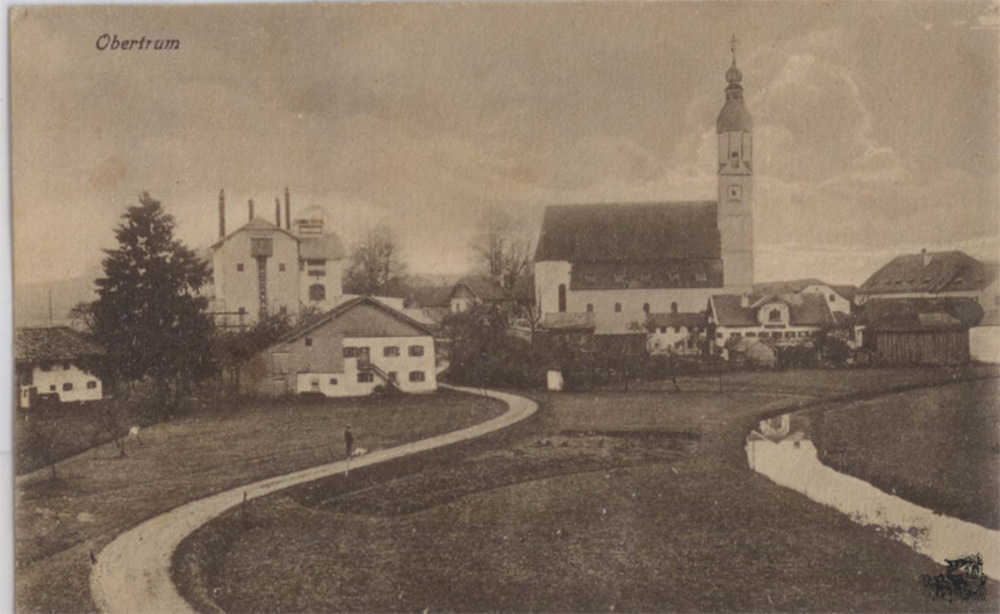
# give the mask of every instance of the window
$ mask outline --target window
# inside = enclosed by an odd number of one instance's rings
[[[669,283],[673,284],[677,284],[681,281],[681,277],[680,273],[676,272],[671,272],[667,274],[667,279]]]
[[[356,358],[358,355],[358,348],[354,347],[343,347],[343,358]]]
[[[305,270],[305,261],[301,261],[300,259],[299,264],[299,271],[301,272]]]
[[[309,288],[309,297],[310,301],[324,301],[326,298],[326,289],[325,285],[321,284],[312,284]]]
[[[320,382],[318,378],[312,378],[310,382],[311,391],[318,392],[320,391]]]
[[[794,332],[786,332],[785,335],[786,338],[794,338],[796,335],[796,333]]]
[[[760,332],[758,336],[761,338],[769,338],[770,336],[771,335],[767,332]]]
[[[615,312],[620,312],[622,311],[622,307],[620,303],[616,303],[614,309]]]
[[[258,237],[254,238],[251,238],[251,255],[254,257],[269,257],[273,255],[273,239],[266,237]]]
[[[674,328],[674,332],[676,333],[680,333],[681,331],[681,327],[679,326],[675,326]]]
[[[388,373],[389,378],[390,382],[394,383],[398,381],[398,373],[394,371]]]
[[[594,308],[593,304],[587,304],[586,307],[586,311],[591,314],[594,310]],[[1000,302],[1000,296],[998,296],[998,302]]]
[[[409,382],[421,382],[425,381],[425,375],[423,371],[411,371],[409,374]]]
[[[678,313],[678,305],[676,302],[672,302],[670,308],[671,313]]]
[[[699,271],[695,273],[695,280],[696,282],[700,282],[702,283],[707,282],[707,273]]]
[[[46,363],[41,363],[39,366],[42,371],[50,371],[51,369],[51,365]]]
[[[566,291],[566,285],[561,283],[558,287],[558,312],[565,312],[567,308]]]
[[[643,306],[643,311],[648,314],[650,311],[650,307],[649,303],[644,303]]]
[[[325,266],[327,260],[321,259],[307,259],[306,262],[309,266]]]
[[[51,391],[55,391],[56,389],[56,385],[50,385],[49,390]]]
[[[311,347],[313,344],[313,339],[308,337],[304,339],[304,343],[305,347]]]
[[[383,348],[383,356],[388,357],[398,357],[400,354],[400,348],[397,346],[388,346]]]
[[[734,332],[729,336],[732,338],[741,338],[741,336],[742,336],[740,332]]]
[[[835,302],[836,300],[836,295],[834,294],[830,294],[829,297],[829,301],[831,302]]]
[[[279,272],[285,272],[286,270],[286,265],[283,263],[279,263],[278,268]]]
[[[782,313],[780,309],[775,308],[770,311],[768,317],[768,322],[782,322]]]
[[[245,307],[240,307],[238,310],[238,314],[242,316],[243,314],[244,316],[247,312]]]
[[[329,378],[329,385],[336,386],[334,385],[338,385],[338,379],[336,378]]]
[[[716,336],[717,336],[718,339],[722,339],[724,336],[725,335],[721,332],[718,332]]]
[[[97,388],[97,382],[93,380],[89,381],[88,381],[86,385],[87,389],[88,389],[92,390]]]
[[[373,373],[368,371],[366,371],[357,373],[357,379],[358,383],[370,383],[374,382],[374,377]]]
[[[69,391],[73,390],[73,384],[69,382],[65,382],[67,383],[63,383],[62,388],[63,391]]]
[[[747,332],[746,335],[746,337],[756,337],[756,333],[754,332]]]
[[[730,162],[732,167],[735,168],[739,166],[739,156],[738,152],[733,152],[731,153],[731,157]]]
[[[71,364],[68,362],[63,362],[62,365],[63,370],[70,370]]]
[[[424,347],[417,345],[411,345],[408,349],[408,354],[412,357],[419,357],[424,355]]]
[[[239,272],[243,272],[244,270],[244,264],[242,263],[237,263],[236,268],[237,271]]]
[[[593,273],[587,273],[584,275],[585,281],[588,285],[594,285],[596,282],[596,275]]]

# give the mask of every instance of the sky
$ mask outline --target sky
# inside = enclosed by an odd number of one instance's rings
[[[216,240],[218,192],[226,190],[230,231],[247,222],[246,199],[256,200],[258,215],[272,219],[274,198],[289,187],[294,213],[314,205],[325,209],[327,222],[349,245],[375,224],[387,223],[398,235],[411,271],[454,274],[471,268],[476,222],[487,208],[498,205],[536,231],[546,204],[716,199],[716,117],[722,105],[734,34],[748,108],[754,119],[756,280],[815,276],[832,283],[859,283],[895,254],[921,249],[963,249],[980,258],[1000,259],[1000,159],[998,155],[998,11],[992,2],[468,3],[20,8],[11,13],[11,65],[14,282],[47,282],[94,274],[123,211],[147,190],[177,219],[179,236],[194,248]],[[177,51],[97,50],[97,38],[105,33],[124,38],[178,39]]]

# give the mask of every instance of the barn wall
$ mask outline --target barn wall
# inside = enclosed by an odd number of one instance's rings
[[[968,330],[958,331],[880,331],[872,333],[875,354],[878,361],[891,364],[951,364],[968,362],[970,358]]]

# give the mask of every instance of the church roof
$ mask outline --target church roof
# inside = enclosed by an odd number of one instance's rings
[[[632,262],[677,259],[719,259],[721,253],[719,232],[717,224],[717,203],[712,201],[623,204],[573,205],[548,206],[545,211],[541,232],[534,260],[538,262],[546,261],[593,262],[597,261]]]
[[[867,294],[932,293],[982,290],[991,284],[1000,273],[1000,269],[995,265],[984,264],[961,251],[953,251],[910,254],[898,256],[880,269],[865,281],[861,288],[861,292]]]

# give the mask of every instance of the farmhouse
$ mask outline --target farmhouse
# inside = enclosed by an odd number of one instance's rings
[[[861,322],[863,326],[864,346],[871,354],[874,361],[885,364],[954,364],[968,362],[970,358],[969,330],[981,322],[984,311],[975,299],[958,297],[930,299],[922,298],[869,300],[866,304]]]
[[[775,346],[804,344],[808,342],[820,329],[837,324],[827,299],[823,295],[811,293],[756,296],[746,295],[713,295],[709,302],[709,321],[715,327],[715,344],[722,348],[728,341],[744,338],[766,339]]]
[[[906,254],[898,256],[870,276],[860,288],[860,300],[958,297],[971,299],[981,304],[986,311],[1000,307],[1000,267],[995,263],[984,263],[960,251],[929,252],[925,249],[919,254]]]
[[[29,408],[35,394],[53,394],[62,402],[94,401],[102,398],[102,381],[88,371],[85,364],[88,360],[103,354],[103,350],[98,346],[86,340],[77,332],[66,326],[40,328],[20,328],[15,331],[15,377],[18,394],[18,407]]]
[[[649,352],[654,355],[666,354],[677,355],[701,355],[705,350],[704,343],[708,320],[707,313],[651,313],[647,318],[646,323],[649,334],[647,347]]]
[[[546,210],[534,259],[535,297],[538,312],[544,316],[551,313],[696,313],[704,309],[710,295],[723,291],[736,293],[753,291],[753,173],[752,120],[743,103],[742,76],[734,60],[726,75],[725,103],[717,119],[718,151],[717,200],[710,201],[548,206]]]
[[[324,229],[323,211],[317,207],[307,209],[303,216],[292,221],[289,191],[285,190],[285,223],[283,228],[280,203],[276,198],[274,224],[256,215],[252,199],[248,204],[248,222],[230,234],[226,234],[225,193],[219,192],[219,239],[211,248],[212,283],[209,291],[210,309],[222,326],[252,324],[268,314],[283,313],[298,314],[304,309],[328,310],[343,300],[342,292],[343,244],[336,234]]]
[[[310,392],[332,397],[364,396],[370,394],[380,385],[411,393],[430,392],[436,390],[435,357],[435,343],[430,329],[401,312],[371,297],[358,297],[340,304],[315,321],[293,331],[273,346],[258,354],[246,363],[240,384],[241,393],[272,396]]]

